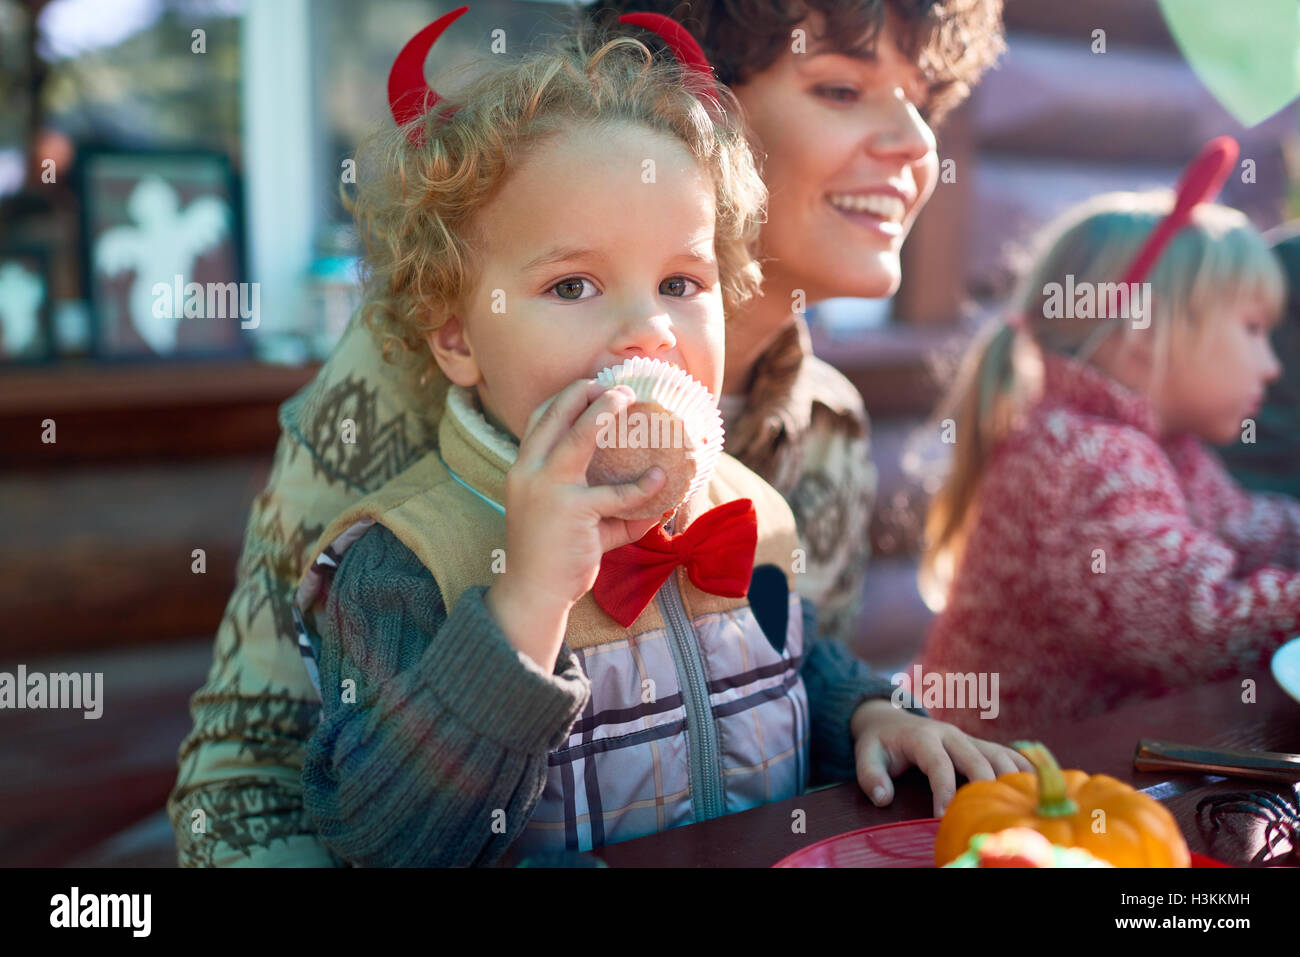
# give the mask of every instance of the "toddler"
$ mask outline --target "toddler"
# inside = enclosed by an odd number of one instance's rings
[[[725,454],[710,483],[666,517],[624,521],[665,482],[658,467],[627,484],[589,486],[585,477],[602,425],[629,406],[626,387],[601,387],[595,373],[638,356],[667,361],[718,394],[723,374],[724,310],[755,292],[760,276],[748,250],[762,212],[763,188],[725,92],[625,36],[590,48],[578,38],[489,73],[454,100],[430,103],[363,160],[356,211],[368,242],[367,314],[378,332],[429,369],[429,401],[443,403],[437,450],[337,517],[321,536],[297,600],[309,667],[318,665],[323,710],[303,767],[304,805],[321,837],[344,861],[364,865],[481,865],[497,862],[513,844],[519,853],[588,849],[797,795],[816,782],[855,778],[878,804],[892,799],[891,775],[916,762],[931,778],[937,811],[951,798],[958,771],[973,779],[1029,767],[1017,754],[891,704],[892,688],[834,642],[819,642],[794,588],[795,521],[782,497]],[[691,553],[624,626],[592,594],[605,553],[655,535],[688,542]],[[753,531],[739,591],[699,586],[691,526],[748,510]]]

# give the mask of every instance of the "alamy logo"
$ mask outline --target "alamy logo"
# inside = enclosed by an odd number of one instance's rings
[[[999,713],[999,672],[963,673],[923,672],[920,665],[914,665],[912,674],[901,672],[894,674],[890,679],[895,688],[890,701],[896,708],[913,708],[961,710],[979,708],[981,719],[996,719]]]
[[[619,414],[601,413],[597,418],[598,429],[596,444],[600,448],[635,449],[684,449],[684,424],[682,418],[665,412],[625,411]]]
[[[135,937],[149,937],[151,930],[151,894],[81,894],[78,887],[73,886],[68,894],[56,894],[51,899],[50,926],[58,928],[131,928]]]
[[[151,287],[153,298],[151,316],[161,320],[178,320],[184,318],[239,319],[241,329],[256,329],[260,324],[260,283],[232,282],[185,283],[182,274],[174,274],[172,283],[158,282]]]
[[[25,665],[18,665],[16,673],[0,672],[0,709],[85,709],[84,719],[97,719],[102,716],[103,704],[102,691],[103,673],[56,673],[28,672]]]
[[[1065,283],[1050,282],[1043,286],[1043,319],[1120,319],[1131,320],[1134,329],[1145,329],[1150,326],[1151,286],[1150,282],[1136,283],[1108,283],[1076,282],[1073,274],[1067,274]]]

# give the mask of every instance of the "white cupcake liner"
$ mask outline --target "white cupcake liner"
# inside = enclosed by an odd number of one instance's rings
[[[624,384],[632,389],[638,402],[651,402],[683,420],[683,435],[696,466],[696,472],[682,501],[688,501],[711,480],[722,452],[724,435],[723,420],[715,399],[706,387],[679,367],[662,360],[643,357],[635,357],[619,365],[604,369],[595,378],[608,389]]]

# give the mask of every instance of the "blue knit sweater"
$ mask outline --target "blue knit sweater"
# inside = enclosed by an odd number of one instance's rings
[[[376,524],[345,553],[317,623],[321,644],[317,654],[323,699],[320,722],[308,744],[302,775],[305,807],[323,840],[345,860],[360,866],[457,866],[494,864],[505,854],[511,837],[481,826],[485,808],[502,809],[507,820],[527,819],[540,798],[546,778],[548,752],[561,747],[589,699],[590,685],[572,652],[564,645],[551,675],[512,647],[485,607],[483,587],[468,589],[448,614],[433,577],[416,556],[387,529]],[[895,689],[837,642],[809,640],[801,667],[810,709],[812,766],[810,786],[856,778],[850,717],[867,698],[889,697]],[[805,601],[805,635],[815,636],[815,610]]]

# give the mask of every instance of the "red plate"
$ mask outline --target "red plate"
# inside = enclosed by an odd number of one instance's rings
[[[937,818],[892,823],[859,829],[817,842],[786,857],[772,866],[779,868],[934,868],[934,843],[940,822]],[[1192,852],[1190,865],[1194,868],[1221,868],[1230,866]]]

